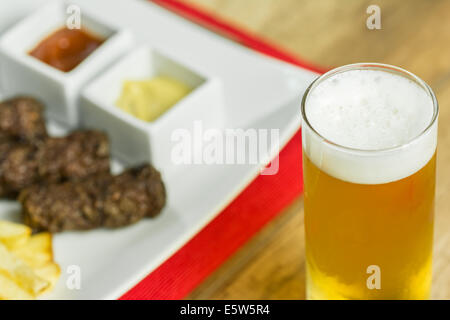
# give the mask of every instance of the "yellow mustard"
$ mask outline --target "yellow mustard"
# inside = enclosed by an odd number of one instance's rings
[[[157,76],[151,79],[141,80],[126,80],[124,82],[121,94],[116,103],[118,107],[140,119],[146,121],[153,121],[184,97],[191,91],[190,87],[178,80],[167,76]]]

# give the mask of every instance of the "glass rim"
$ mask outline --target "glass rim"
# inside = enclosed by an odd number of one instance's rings
[[[369,154],[389,152],[400,150],[412,144],[432,129],[438,118],[439,110],[438,102],[434,93],[430,86],[420,78],[414,74],[402,68],[388,64],[376,63],[354,63],[341,66],[333,69],[317,77],[308,87],[303,95],[301,104],[302,128],[305,123],[313,133],[327,144],[336,148],[350,152],[364,154]],[[380,70],[380,71],[393,73],[402,76],[411,80],[424,89],[433,102],[433,115],[427,127],[416,136],[413,137],[404,143],[396,146],[386,148],[374,149],[363,149],[348,147],[334,142],[326,138],[315,129],[310,123],[306,115],[306,106],[307,98],[314,88],[324,80],[339,73],[353,70]]]

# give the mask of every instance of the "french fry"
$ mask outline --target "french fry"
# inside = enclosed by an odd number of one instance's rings
[[[29,300],[34,299],[34,296],[32,295],[24,289],[22,288],[15,282],[11,279],[1,273],[0,274],[0,300]]]
[[[27,264],[10,252],[8,250],[6,246],[0,243],[0,274],[10,279],[15,282],[18,286],[26,291],[34,297],[36,297],[44,291],[50,286],[50,282],[39,277]]]
[[[31,234],[31,229],[25,225],[14,223],[7,221],[0,221],[0,243],[3,243],[6,247],[11,248],[17,247],[25,244],[27,240]]]
[[[21,246],[15,247],[11,250],[14,255],[21,259],[33,268],[38,268],[53,260],[52,238],[50,233],[39,233],[28,238],[28,240]]]
[[[43,293],[49,292],[53,289],[59,278],[61,273],[60,267],[55,263],[53,262],[49,262],[49,263],[34,270],[38,276],[44,279],[50,283],[50,285]]]
[[[59,267],[53,260],[52,237],[50,233],[40,233],[35,235],[31,235],[31,229],[27,226],[6,221],[0,221],[0,300],[5,299],[33,299],[40,295],[53,289],[60,276],[61,271]]]

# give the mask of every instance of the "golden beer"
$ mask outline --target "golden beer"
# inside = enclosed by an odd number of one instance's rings
[[[437,102],[430,88],[417,77],[399,68],[376,64],[356,64],[335,69],[315,81],[307,91],[302,104],[303,126],[303,155],[306,243],[307,299],[429,299],[431,280],[436,155],[437,127]],[[332,115],[335,103],[337,109],[352,105],[345,112]],[[356,70],[376,72],[362,72],[335,77],[340,74]],[[354,130],[361,116],[367,123]],[[370,99],[376,101],[376,107],[365,107],[371,103]],[[346,89],[358,97],[347,97]],[[308,102],[316,109],[308,113]],[[320,85],[322,81],[329,81],[330,87]],[[338,137],[335,141],[331,135],[334,129]],[[399,141],[392,139],[392,135],[397,135]],[[308,98],[316,90],[316,97]],[[321,102],[330,104],[321,108]],[[318,110],[324,114],[313,115]]]

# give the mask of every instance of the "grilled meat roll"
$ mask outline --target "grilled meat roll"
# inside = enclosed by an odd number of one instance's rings
[[[0,196],[7,197],[15,197],[23,189],[37,183],[54,183],[80,179],[99,172],[109,172],[109,146],[107,137],[103,132],[92,131],[76,131],[65,137],[50,137],[37,144],[22,144],[6,140],[0,144]]]
[[[35,143],[43,140],[47,138],[47,132],[45,124],[45,120],[43,114],[44,107],[40,102],[30,97],[16,97],[0,102],[0,140],[10,139],[30,143]]]
[[[94,175],[80,181],[72,181],[60,184],[36,185],[26,189],[19,196],[25,223],[35,230],[41,231],[60,232],[66,230],[85,230],[102,227],[113,228],[125,226],[136,222],[145,217],[154,217],[162,210],[166,201],[166,191],[160,173],[150,165],[143,165],[125,171],[121,174],[115,176],[107,173]]]

